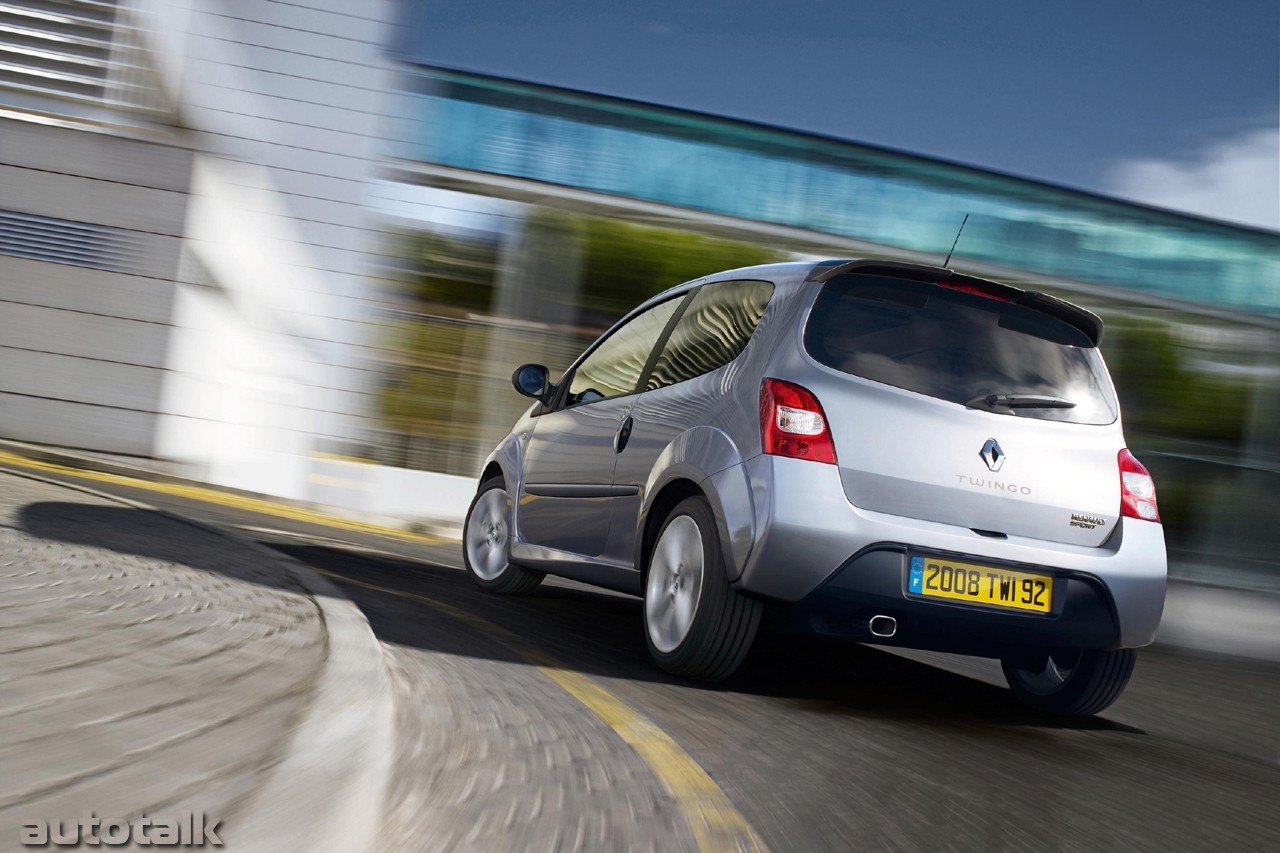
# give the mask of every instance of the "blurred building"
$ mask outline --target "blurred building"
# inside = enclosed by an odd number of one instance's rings
[[[1199,313],[1219,309],[1244,317],[1262,313],[1280,326],[1280,233],[1226,224],[873,146],[613,98],[458,71],[418,66],[401,76],[390,155],[397,178],[486,195],[572,207],[631,219],[719,231],[821,253],[889,254],[937,263],[946,255],[964,215],[970,218],[952,259],[970,269],[985,269],[1007,278],[1042,281],[1082,292],[1108,292],[1127,300],[1162,305],[1181,304]]]
[[[13,0],[0,5],[0,401],[0,436],[174,461],[199,478],[258,491],[304,498],[307,479],[300,466],[320,443],[353,435],[370,411],[362,354],[371,343],[368,277],[379,236],[366,223],[365,193],[380,152],[381,119],[391,81],[384,46],[392,29],[390,0],[351,4],[332,0]]]
[[[1103,313],[1115,334],[1103,347],[1126,390],[1126,423],[1163,483],[1184,566],[1254,562],[1272,574],[1274,546],[1280,506],[1280,345],[1280,234],[1212,221],[877,147],[614,98],[416,64],[399,57],[392,0],[355,4],[327,0],[5,0],[0,18],[0,436],[164,460],[197,477],[235,487],[393,515],[463,511],[464,480],[444,503],[430,501],[445,481],[401,468],[469,475],[520,403],[505,379],[516,362],[540,359],[561,368],[609,318],[592,300],[590,220],[620,221],[733,240],[801,256],[871,255],[939,263],[968,213],[952,266],[1067,295]],[[441,277],[470,290],[429,321],[401,285]],[[414,394],[429,399],[435,429],[416,430],[390,423],[389,405]],[[413,364],[389,337],[415,330],[432,340]],[[449,394],[413,384],[414,369],[450,375]],[[390,237],[408,234],[436,240],[407,258]],[[322,454],[365,457],[385,464],[361,465]],[[1228,509],[1243,494],[1255,513]]]

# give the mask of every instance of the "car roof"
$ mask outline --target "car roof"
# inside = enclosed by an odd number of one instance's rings
[[[766,280],[783,287],[794,286],[810,281],[825,282],[845,274],[877,275],[933,283],[946,281],[950,284],[979,287],[1004,299],[1066,322],[1085,333],[1096,348],[1104,336],[1102,319],[1087,310],[1057,297],[1037,291],[1028,291],[996,281],[958,273],[949,268],[873,258],[847,258],[817,261],[785,262],[736,268],[712,274],[680,284],[647,300],[629,315],[680,293],[710,282],[742,280]]]

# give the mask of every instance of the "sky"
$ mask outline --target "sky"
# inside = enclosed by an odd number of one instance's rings
[[[638,0],[409,0],[408,54],[417,61],[717,114],[895,148],[1234,222],[1280,230],[1280,3],[1275,0],[1108,0],[945,2],[941,0],[791,0]]]

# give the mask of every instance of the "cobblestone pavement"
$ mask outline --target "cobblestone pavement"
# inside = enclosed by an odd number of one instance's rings
[[[261,808],[262,782],[291,745],[290,734],[307,705],[326,654],[325,628],[314,603],[284,568],[239,542],[164,515],[0,472],[0,850],[14,849],[23,820],[77,820],[86,810],[104,818],[206,811],[233,837],[237,819]],[[439,614],[424,622],[421,607],[395,598],[380,602],[381,614],[430,642],[405,646],[383,638],[396,706],[394,756],[381,831],[369,850],[534,851],[695,850],[694,835],[673,796],[638,755],[611,728],[542,673],[482,634]]]
[[[389,850],[510,851],[696,851],[693,836],[675,801],[637,754],[621,742],[613,731],[535,668],[511,660],[501,648],[480,649],[492,659],[389,645],[393,680],[398,698],[398,743],[381,848]],[[468,641],[482,647],[491,643],[475,635]]]
[[[96,484],[207,522],[250,530],[256,538],[330,576],[361,610],[386,653],[396,697],[395,755],[381,834],[370,833],[370,851],[690,849],[693,841],[669,794],[607,726],[488,632],[426,605],[423,598],[482,620],[563,662],[565,670],[587,676],[670,735],[712,778],[766,843],[774,849],[1280,850],[1280,715],[1280,670],[1271,662],[1145,649],[1127,694],[1102,717],[1070,722],[1033,714],[1013,701],[992,664],[947,656],[922,657],[762,635],[743,669],[726,684],[710,687],[667,678],[654,669],[643,641],[639,601],[548,581],[533,597],[517,598],[482,593],[458,567],[458,550],[284,519],[118,484]],[[0,515],[0,804],[12,801],[17,769],[10,717],[31,700],[9,692],[33,676],[10,663],[24,653],[12,627],[26,620],[88,657],[102,644],[77,643],[71,629],[87,628],[94,617],[80,615],[68,625],[23,617],[24,585],[10,552],[52,549],[92,560],[137,553],[178,565],[162,570],[228,577],[232,569],[214,567],[209,546],[158,549],[156,541],[179,535],[119,509],[55,493],[18,495],[14,481],[0,476],[11,509]],[[116,769],[117,785],[146,784],[165,755],[187,793],[169,799],[213,810],[214,793],[232,804],[245,788],[243,775],[209,773],[199,783],[175,747],[129,760],[153,762],[150,772]],[[58,811],[74,817],[87,802],[121,802],[114,788],[85,781]],[[134,673],[119,697],[98,685],[104,708],[117,708],[159,669]],[[289,671],[283,668],[268,682],[264,690],[282,690]],[[39,743],[56,758],[63,743],[51,735]],[[47,588],[34,600],[68,597],[70,591]],[[41,658],[45,681],[66,677]],[[264,594],[285,596],[267,579],[256,584]],[[74,676],[62,693],[91,689]],[[28,814],[27,809],[0,805],[0,816]],[[0,848],[11,847],[7,828],[0,826]],[[124,594],[96,609],[127,605]],[[134,656],[157,651],[144,642]],[[294,737],[291,759],[306,739]],[[336,599],[316,593],[325,608]]]
[[[281,565],[234,541],[159,514],[12,475],[0,474],[0,849],[18,849],[19,827],[27,820],[74,820],[87,810],[109,818],[202,811],[230,826],[267,768],[280,759],[296,719],[304,711],[326,653],[325,631],[316,606]]]

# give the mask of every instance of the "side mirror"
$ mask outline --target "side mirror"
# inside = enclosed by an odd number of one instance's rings
[[[516,391],[524,396],[544,402],[550,390],[550,385],[547,367],[537,364],[525,364],[516,369],[512,376],[512,384]]]

